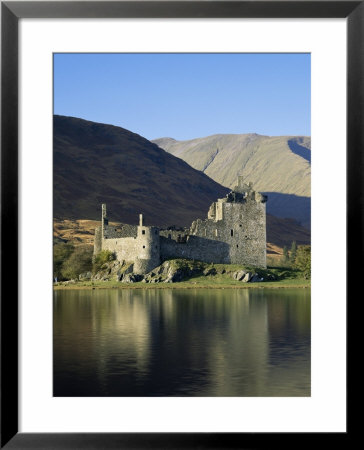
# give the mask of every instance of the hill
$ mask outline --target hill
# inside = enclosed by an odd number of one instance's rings
[[[210,204],[219,197],[223,197],[230,191],[216,182],[203,173],[191,167],[184,161],[170,154],[144,138],[123,128],[64,116],[54,116],[54,217],[58,219],[99,219],[101,215],[101,204],[106,202],[110,218],[127,223],[137,223],[139,213],[144,213],[147,223],[162,226],[170,225],[185,226],[190,225],[193,220],[205,217]]]
[[[293,218],[306,227],[310,227],[310,209],[311,141],[309,137],[297,136],[288,136],[272,137],[255,134],[234,134],[229,135],[219,134],[211,136],[181,142],[171,138],[162,138],[152,141],[170,153],[182,159],[194,168],[203,172],[219,183],[229,188],[233,187],[238,175],[242,175],[248,181],[252,181],[255,189],[268,194],[267,211],[275,216]]]

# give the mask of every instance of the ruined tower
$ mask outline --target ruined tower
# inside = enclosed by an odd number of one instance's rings
[[[106,204],[102,204],[102,236],[104,237],[105,226],[106,227],[108,226],[108,222],[107,213]]]
[[[101,226],[96,228],[95,230],[94,247],[94,255],[97,255],[103,248],[102,242],[105,236],[105,230],[108,226],[108,220],[107,215],[106,204],[102,204]]]
[[[159,228],[151,226],[145,226],[143,215],[139,214],[139,225],[137,229],[137,233],[135,255],[133,272],[139,274],[145,274],[160,264],[160,241]]]
[[[204,238],[208,241],[217,241],[227,244],[219,254],[210,256],[208,251],[208,258],[214,257],[215,262],[219,262],[235,264],[244,264],[259,267],[266,267],[266,206],[267,196],[253,190],[252,183],[244,183],[243,177],[239,176],[237,185],[232,190],[225,198],[219,199],[211,205],[208,214],[208,219],[204,221],[198,220],[193,223],[190,230],[192,235]],[[207,249],[212,246],[206,245]]]

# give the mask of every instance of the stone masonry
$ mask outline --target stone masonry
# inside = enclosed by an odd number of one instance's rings
[[[139,216],[139,226],[124,224],[116,228],[109,225],[106,210],[106,205],[102,204],[102,217],[101,226],[95,230],[94,255],[103,250],[109,250],[115,253],[118,260],[125,260],[134,264],[133,272],[139,274],[146,274],[166,260],[176,258],[194,259],[210,263],[223,263],[238,264],[266,268],[266,196],[253,190],[251,183],[244,183],[242,177],[238,177],[238,183],[225,198],[219,199],[210,206],[207,219],[194,221],[190,227],[182,230],[169,229],[163,230],[157,227],[145,225],[143,215]]]

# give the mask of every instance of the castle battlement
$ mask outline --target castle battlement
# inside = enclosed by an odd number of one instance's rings
[[[243,178],[239,176],[237,185],[225,198],[219,199],[211,205],[206,220],[196,219],[190,227],[183,230],[162,230],[154,226],[145,226],[143,214],[139,214],[139,225],[123,225],[117,228],[110,226],[107,218],[106,205],[102,204],[102,217],[101,226],[96,229],[95,233],[94,254],[106,249],[115,252],[117,259],[134,262],[134,272],[143,274],[148,272],[168,259],[177,258],[183,258],[199,260],[206,262],[240,264],[258,267],[266,267],[266,206],[267,196],[253,190],[252,183],[244,183]]]

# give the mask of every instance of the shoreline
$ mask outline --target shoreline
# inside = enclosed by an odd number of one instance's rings
[[[156,283],[148,284],[139,282],[137,283],[126,284],[113,282],[102,282],[97,284],[81,283],[83,282],[67,285],[53,284],[53,290],[76,290],[117,289],[199,289],[289,289],[287,288],[308,289],[312,288],[310,282],[304,282],[300,280],[300,282],[295,283],[279,282],[262,282],[238,284],[207,284],[186,282],[170,283]]]

